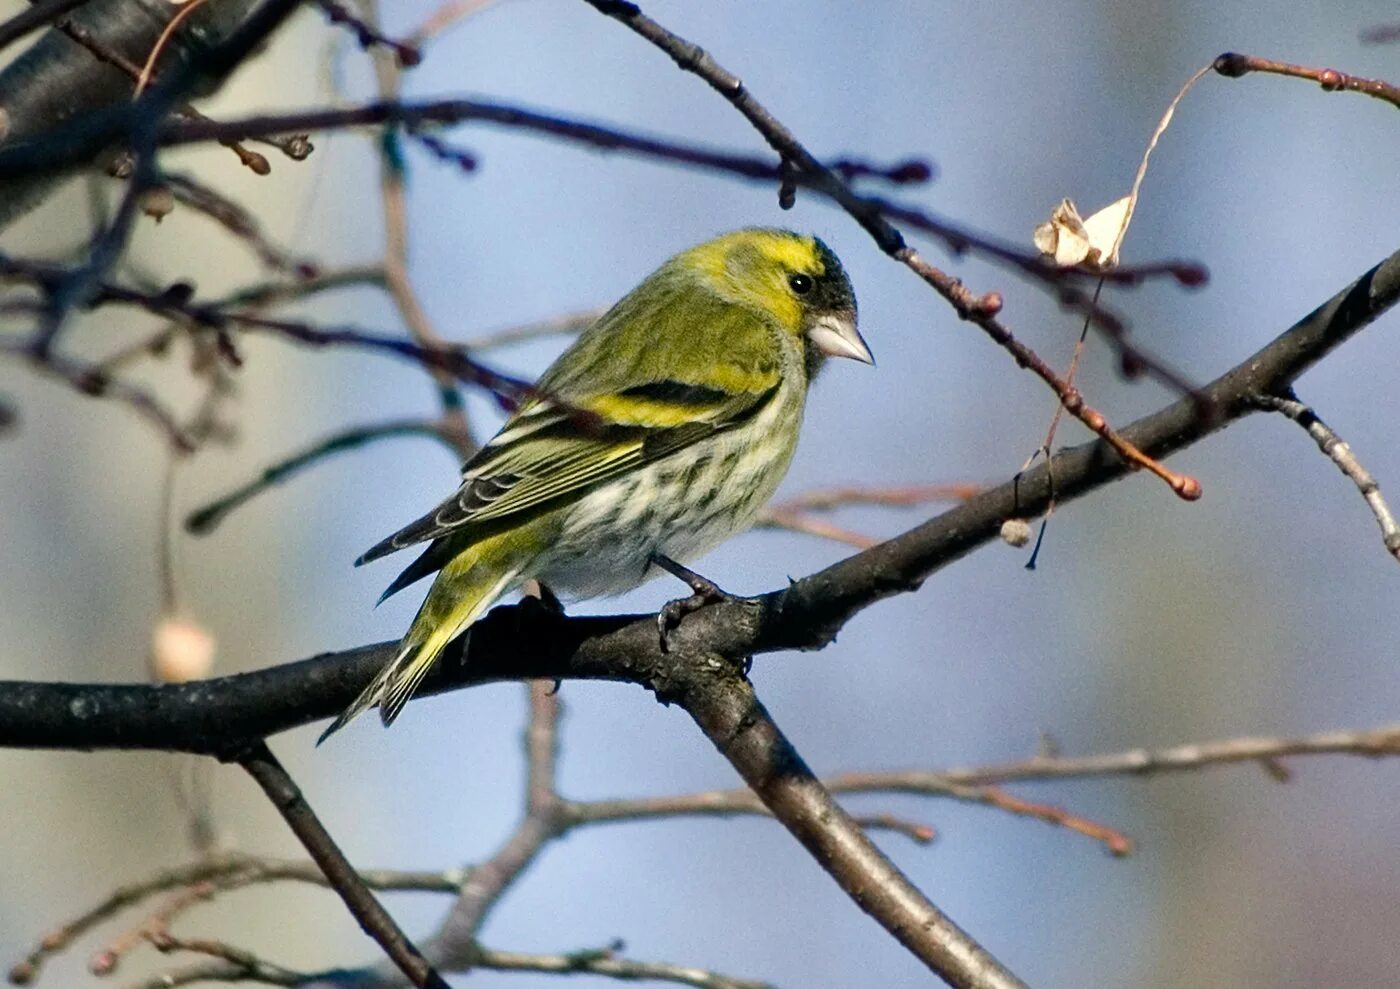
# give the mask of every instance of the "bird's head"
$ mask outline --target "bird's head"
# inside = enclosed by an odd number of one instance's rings
[[[872,365],[875,360],[857,328],[857,305],[852,286],[837,256],[818,238],[779,229],[749,228],[723,235],[688,251],[688,265],[708,280],[727,300],[763,311],[789,333],[801,350],[809,374],[815,373],[827,357],[847,357]]]

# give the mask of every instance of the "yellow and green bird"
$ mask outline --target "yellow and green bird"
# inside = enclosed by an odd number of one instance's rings
[[[395,657],[323,735],[323,739],[375,704],[385,725],[391,724],[447,644],[463,632],[498,599],[531,578],[569,598],[586,598],[623,593],[654,575],[653,563],[690,560],[751,524],[785,475],[798,440],[808,386],[829,355],[874,363],[857,327],[856,297],[840,261],[820,239],[777,229],[744,229],[717,237],[671,258],[587,329],[541,377],[532,397],[465,466],[461,486],[449,500],[364,553],[357,565],[421,542],[430,545],[385,591],[386,597],[434,572],[439,573]]]

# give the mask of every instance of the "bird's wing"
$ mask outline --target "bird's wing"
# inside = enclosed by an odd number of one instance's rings
[[[573,397],[543,395],[521,410],[463,468],[464,481],[456,494],[433,511],[371,548],[355,563],[362,564],[406,547],[487,523],[495,525],[518,525],[597,486],[748,421],[776,397],[782,382],[777,366],[768,374],[728,375],[724,387],[667,379],[648,381],[603,394]],[[733,386],[742,378],[744,387]]]

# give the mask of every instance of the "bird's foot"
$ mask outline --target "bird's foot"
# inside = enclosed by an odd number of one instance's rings
[[[533,580],[526,583],[519,606],[519,614],[528,621],[533,616],[542,616],[546,618],[557,618],[565,615],[564,606],[550,588],[541,582]]]
[[[540,581],[535,581],[538,592],[537,598],[540,604],[548,611],[557,616],[561,616],[565,614],[564,606],[556,595],[547,585]]]
[[[686,583],[693,590],[690,597],[673,600],[664,605],[658,613],[657,620],[660,648],[663,653],[669,652],[669,633],[679,625],[685,616],[707,605],[721,602],[741,600],[722,589],[712,581],[681,564],[661,554],[652,554],[650,562]]]
[[[547,585],[537,580],[532,580],[526,583],[523,596],[517,612],[518,627],[523,629],[528,623],[541,618],[547,621],[565,617],[565,609],[559,599]],[[549,692],[551,696],[558,694],[562,686],[562,680],[555,678]]]

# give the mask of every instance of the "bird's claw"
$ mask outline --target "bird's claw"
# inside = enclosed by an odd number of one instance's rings
[[[537,599],[544,609],[556,616],[561,616],[565,614],[564,606],[554,592],[545,584],[541,581],[535,581],[538,592]]]
[[[685,616],[711,604],[740,599],[725,591],[712,581],[669,558],[657,553],[650,558],[652,563],[684,581],[692,589],[690,597],[673,600],[664,605],[658,613],[657,622],[660,648],[663,653],[669,652],[669,633],[678,626]]]

